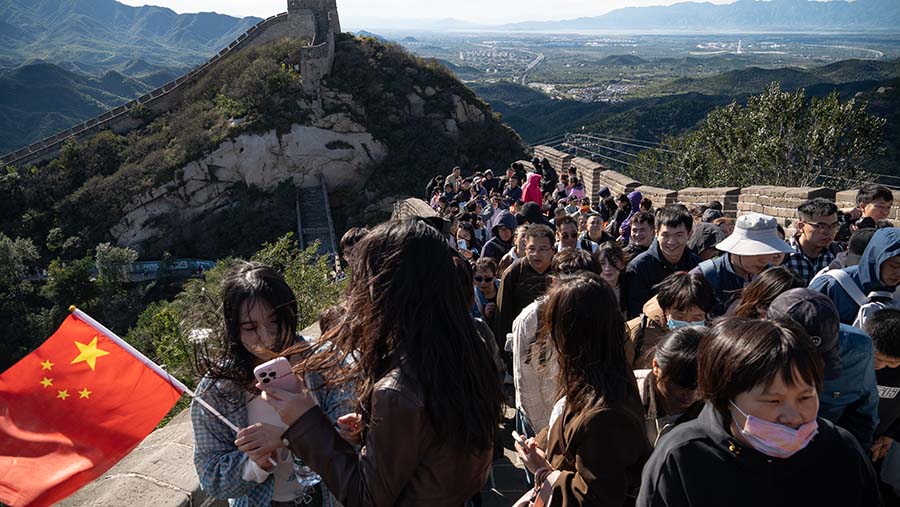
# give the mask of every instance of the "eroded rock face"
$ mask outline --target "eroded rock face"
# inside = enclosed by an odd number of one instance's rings
[[[365,179],[368,169],[387,156],[387,148],[344,114],[334,114],[317,121],[320,126],[306,126],[294,125],[290,132],[279,137],[274,130],[261,135],[245,134],[222,144],[213,152],[202,159],[188,164],[177,173],[173,181],[136,198],[126,210],[126,214],[111,231],[118,245],[140,249],[142,243],[150,241],[161,234],[159,220],[174,213],[187,220],[202,214],[211,213],[228,204],[228,189],[235,184],[253,186],[262,190],[273,190],[280,184],[288,180],[298,187],[317,185],[319,174],[323,174],[330,189],[347,185],[352,186]]]
[[[289,133],[279,136],[274,130],[261,134],[243,134],[221,144],[212,153],[179,169],[172,181],[134,198],[125,209],[125,214],[110,231],[119,246],[128,246],[144,252],[146,246],[166,244],[166,228],[176,224],[192,223],[233,205],[230,190],[236,185],[272,192],[286,181],[300,188],[317,185],[322,173],[330,190],[344,187],[359,188],[376,165],[387,158],[389,147],[368,132],[368,113],[365,106],[351,94],[323,87],[319,98],[299,97],[298,102],[309,114],[293,125]],[[442,89],[416,87],[405,95],[406,105],[388,118],[393,124],[412,119],[424,119],[436,134],[456,139],[469,127],[482,124],[487,120],[486,114],[477,106],[454,94],[433,99]],[[449,109],[430,113],[426,102],[438,99],[449,100]]]

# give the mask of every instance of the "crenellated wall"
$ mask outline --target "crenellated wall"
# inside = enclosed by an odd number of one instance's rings
[[[184,75],[140,97],[61,132],[13,152],[0,156],[0,165],[22,166],[39,163],[57,157],[66,141],[83,140],[103,130],[109,130],[120,135],[145,123],[134,114],[144,108],[154,115],[170,111],[179,102],[186,84],[194,82],[205,74],[224,57],[246,48],[270,43],[286,38],[306,40],[311,46],[301,49],[301,74],[305,92],[316,93],[322,78],[331,72],[334,58],[334,34],[341,30],[335,0],[289,0],[289,11],[268,18],[258,23],[208,60]]]
[[[714,200],[722,202],[725,216],[735,218],[746,213],[757,212],[772,216],[790,233],[794,228],[797,207],[803,202],[812,198],[821,197],[834,200],[839,208],[854,207],[857,190],[837,191],[822,187],[786,187],[766,186],[707,188],[692,187],[679,190],[666,189],[649,186],[588,159],[578,157],[567,159],[561,156],[566,154],[558,150],[542,146],[534,147],[535,156],[541,157],[550,154],[547,158],[557,171],[570,165],[577,168],[579,178],[585,182],[587,192],[595,203],[599,187],[606,186],[613,195],[626,194],[634,190],[642,192],[643,196],[652,200],[655,207],[681,203],[689,206],[699,206]],[[889,217],[891,221],[900,222],[900,208],[894,206]]]
[[[739,199],[741,194],[741,189],[737,187],[730,187],[708,188],[690,187],[678,191],[678,200],[688,206],[699,206],[707,203],[711,201],[718,201],[722,203],[724,215],[733,218],[737,216]]]

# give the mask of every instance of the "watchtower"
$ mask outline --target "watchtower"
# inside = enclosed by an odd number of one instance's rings
[[[288,0],[288,12],[289,16],[306,16],[311,15],[315,18],[316,34],[317,43],[323,41],[327,33],[332,33],[337,34],[341,32],[336,2],[336,0]]]

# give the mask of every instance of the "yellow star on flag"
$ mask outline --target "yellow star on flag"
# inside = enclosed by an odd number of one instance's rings
[[[45,370],[51,370],[54,365],[51,361],[47,360],[41,363],[42,367],[42,371]]]
[[[60,390],[62,391],[58,391],[58,395],[57,398],[64,400],[68,398],[70,396],[67,390]]]
[[[83,389],[83,390],[79,392],[80,398],[80,399],[84,399],[89,398],[89,396],[93,393],[86,388]]]
[[[49,378],[46,377],[45,376],[41,382],[40,380],[40,384],[45,388],[46,388],[53,385],[53,380]]]
[[[98,338],[95,336],[91,342],[86,345],[76,341],[75,344],[78,348],[80,352],[78,356],[70,364],[75,364],[81,362],[86,362],[92,371],[95,370],[96,360],[98,358],[109,354],[109,352],[97,348],[97,344]]]

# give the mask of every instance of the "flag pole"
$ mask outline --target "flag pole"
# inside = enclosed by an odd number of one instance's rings
[[[155,363],[113,332],[73,305],[68,308],[74,316],[90,325],[101,332],[108,338],[127,351],[146,366],[152,370],[178,390],[183,393],[191,397],[225,424],[236,433],[239,432],[239,428],[230,421],[218,411],[181,382]]]

